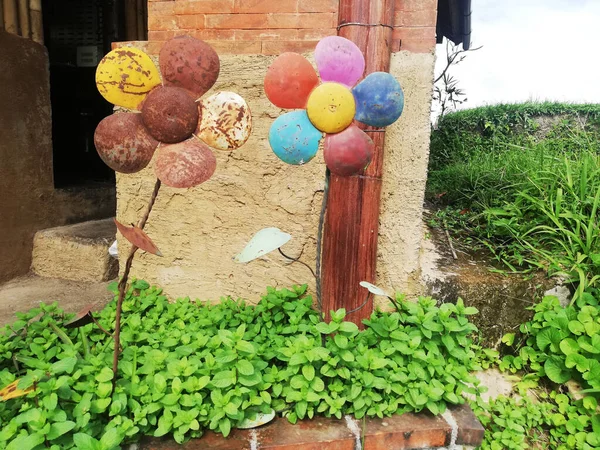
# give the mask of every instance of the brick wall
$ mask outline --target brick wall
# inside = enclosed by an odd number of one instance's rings
[[[177,35],[187,34],[211,43],[219,52],[231,53],[278,54],[284,51],[293,51],[302,52],[312,50],[318,41],[325,36],[336,35],[338,0],[183,0],[155,1],[149,0],[149,12],[148,35],[150,41],[163,41]]]
[[[437,0],[395,0],[394,28],[393,35],[392,51],[405,50],[416,53],[426,53],[434,51],[436,42]]]
[[[208,42],[220,53],[278,54],[285,51],[303,52],[312,50],[318,41],[323,37],[336,34],[339,0],[174,0],[158,1],[149,0],[148,41],[163,41],[178,35],[188,34]],[[419,53],[432,51],[435,46],[435,32],[437,0],[396,0],[392,51],[405,50]]]

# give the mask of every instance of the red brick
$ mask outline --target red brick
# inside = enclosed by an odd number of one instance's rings
[[[412,40],[421,39],[427,39],[436,36],[436,31],[435,27],[401,27],[399,28],[395,28],[392,34],[393,39],[401,39],[403,40],[408,39]]]
[[[175,5],[175,14],[186,15],[186,14],[219,13],[232,13],[234,10],[234,0],[178,0]]]
[[[234,30],[222,29],[198,29],[193,31],[189,31],[188,34],[195,38],[207,41],[216,40],[232,40],[235,38],[235,34]]]
[[[219,54],[261,54],[261,45],[260,41],[226,41],[218,40],[216,41],[207,41],[217,52]]]
[[[337,13],[339,5],[339,0],[298,0],[298,12],[333,12]]]
[[[176,16],[172,15],[150,15],[148,21],[148,29],[155,31],[168,31],[172,30],[177,29],[177,20]]]
[[[148,40],[151,41],[165,41],[174,37],[176,32],[172,31],[159,31],[149,30],[148,33]]]
[[[435,36],[434,38],[420,39],[402,39],[400,43],[400,50],[408,51],[414,53],[432,53],[435,49],[436,41]]]
[[[268,28],[289,28],[308,29],[331,28],[336,26],[337,14],[333,13],[300,13],[296,14],[274,14],[268,16]]]
[[[181,15],[177,16],[177,24],[180,29],[193,30],[201,29],[205,27],[205,14],[195,14],[193,15]]]
[[[164,14],[170,15],[174,14],[175,6],[176,3],[173,1],[154,1],[149,3],[148,4],[148,11],[150,15],[155,14],[165,15]]]
[[[235,0],[234,12],[243,13],[281,13],[298,12],[298,0]]]
[[[396,11],[394,17],[394,26],[413,27],[431,27],[436,25],[437,19],[437,10],[422,10],[420,11]]]
[[[335,35],[337,34],[337,30],[334,28],[325,28],[323,29],[304,29],[298,30],[298,39],[303,40],[319,40],[325,37]]]
[[[313,51],[316,46],[318,42],[317,40],[313,41],[302,41],[295,40],[291,41],[262,41],[262,54],[267,55],[276,55],[280,54],[284,52],[292,52],[303,53]]]
[[[412,11],[429,10],[433,10],[437,9],[437,0],[395,0],[395,11]]]
[[[258,29],[269,28],[267,19],[269,15],[265,14],[211,14],[206,17],[206,28],[244,29]]]
[[[257,40],[261,41],[278,40],[297,40],[298,38],[299,31],[295,29],[262,29],[258,30],[235,30],[235,40]]]

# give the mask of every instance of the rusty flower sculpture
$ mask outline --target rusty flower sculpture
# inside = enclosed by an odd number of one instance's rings
[[[96,74],[97,87],[104,98],[115,105],[135,111],[114,114],[101,121],[96,130],[94,139],[97,150],[103,161],[115,171],[130,174],[144,169],[154,157],[154,169],[157,180],[145,213],[138,225],[128,227],[117,222],[119,231],[132,244],[120,282],[114,335],[113,386],[116,381],[120,344],[120,330],[122,303],[133,258],[138,248],[159,256],[163,256],[143,230],[162,183],[172,188],[192,188],[210,179],[216,168],[216,159],[211,148],[227,151],[237,149],[245,143],[251,133],[251,114],[246,102],[236,93],[222,91],[201,99],[216,82],[220,69],[219,59],[214,49],[204,42],[188,36],[182,36],[167,41],[159,53],[159,64],[162,77],[150,57],[139,49],[126,47],[114,50],[107,54],[98,66]]]

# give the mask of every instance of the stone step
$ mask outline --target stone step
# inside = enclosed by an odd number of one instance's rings
[[[42,230],[35,234],[33,247],[32,270],[35,274],[44,277],[78,281],[105,281],[118,277],[118,260],[109,255],[108,249],[115,239],[116,233],[116,227],[112,218],[100,220],[90,221],[64,226]]]

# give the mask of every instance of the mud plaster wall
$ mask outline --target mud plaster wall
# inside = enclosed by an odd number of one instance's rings
[[[51,115],[49,88],[48,55],[44,46],[0,30],[0,124],[0,282],[28,272],[31,262],[34,233],[40,229],[98,217],[107,217],[114,209],[114,201],[110,196],[110,192],[87,193],[83,190],[54,190],[52,170]]]
[[[258,55],[222,55],[220,79],[212,90],[229,90],[237,92],[245,98],[253,114],[253,134],[242,148],[230,153],[215,151],[218,163],[216,172],[207,183],[186,191],[163,186],[145,229],[163,253],[162,258],[146,254],[137,255],[131,274],[162,286],[170,297],[187,296],[204,300],[228,295],[258,301],[267,285],[284,287],[307,282],[314,293],[314,284],[310,271],[298,264],[290,265],[276,252],[244,265],[234,263],[232,258],[241,251],[253,234],[265,227],[276,226],[294,236],[282,249],[294,257],[302,253],[302,260],[314,265],[316,250],[316,236],[324,183],[322,152],[310,163],[300,167],[283,164],[271,151],[267,140],[268,130],[274,119],[284,112],[270,104],[263,92],[263,78],[273,57]],[[411,275],[417,272],[422,208],[429,140],[429,115],[434,55],[399,52],[392,55],[391,72],[397,76],[405,91],[405,111],[399,122],[388,129],[386,140],[386,170],[384,178],[379,253],[379,278],[382,285],[404,290],[410,287]],[[143,212],[155,181],[152,165],[136,175],[117,175],[117,218],[124,223],[137,223]],[[119,252],[123,268],[129,245],[119,237]]]

